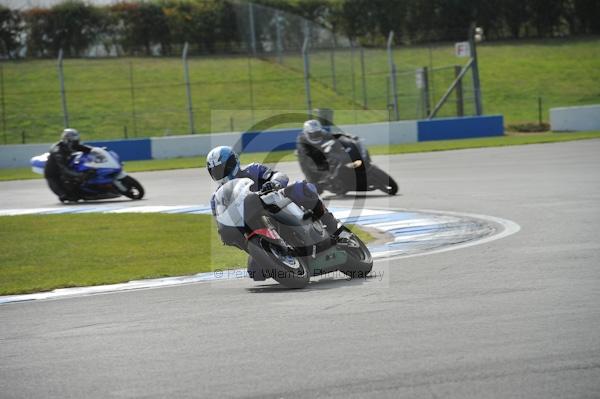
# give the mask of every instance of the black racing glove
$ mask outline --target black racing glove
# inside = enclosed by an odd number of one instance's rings
[[[277,190],[281,188],[282,187],[280,183],[276,181],[266,181],[262,186],[261,192],[267,192]]]

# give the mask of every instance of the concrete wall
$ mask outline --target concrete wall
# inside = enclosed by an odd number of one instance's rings
[[[42,154],[49,151],[51,144],[25,144],[23,145],[6,145],[0,146],[0,168],[10,168],[25,167],[29,166],[29,161],[31,157]]]
[[[376,145],[396,144],[409,143],[413,143],[418,141],[418,134],[417,121],[399,121],[397,122],[388,122],[357,125],[344,125],[340,126],[341,130],[353,135],[356,135],[362,138],[367,146]]]
[[[241,148],[241,140],[240,142],[241,133],[224,133],[220,134],[213,134],[209,135],[205,134],[199,135],[175,136],[163,137],[156,137],[150,138],[152,151],[152,159],[164,159],[180,157],[189,157],[202,155],[206,155],[213,147],[221,145],[231,146],[240,152]]]
[[[555,131],[577,131],[600,130],[600,105],[592,105],[588,106],[550,108],[550,121],[551,129]]]
[[[300,129],[281,129],[267,132],[234,132],[230,133],[159,137],[127,140],[88,142],[87,144],[98,146],[105,146],[116,151],[123,160],[165,159],[169,158],[199,156],[207,154],[211,148],[220,145],[233,146],[237,151],[252,152],[267,152],[277,150],[295,149],[296,136],[300,133]],[[402,121],[339,126],[342,130],[362,138],[368,146],[407,143],[413,143],[419,141],[482,137],[503,134],[503,116],[484,116],[480,117],[446,118],[424,121]],[[51,144],[32,144],[0,146],[0,168],[28,167],[30,158],[47,151]]]

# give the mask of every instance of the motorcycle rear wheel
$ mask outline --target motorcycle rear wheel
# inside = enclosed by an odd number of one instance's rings
[[[394,179],[385,172],[376,166],[372,165],[368,172],[368,176],[370,183],[382,191],[390,195],[396,195],[398,190],[398,186]]]

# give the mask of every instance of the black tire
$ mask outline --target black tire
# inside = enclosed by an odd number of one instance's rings
[[[373,266],[373,260],[370,252],[366,246],[359,237],[352,233],[344,227],[346,231],[351,233],[352,239],[355,243],[357,247],[346,247],[346,251],[348,255],[348,259],[345,265],[339,270],[350,278],[366,278],[371,271]]]
[[[134,200],[138,200],[142,199],[145,193],[143,186],[135,179],[130,176],[126,176],[119,181],[125,188],[125,190],[121,190],[116,184],[117,191],[123,195]]]
[[[292,268],[282,260],[282,258],[277,256],[278,252],[277,247],[266,241],[262,241],[261,237],[253,237],[248,244],[248,253],[261,268],[265,276],[272,278],[285,287],[293,289],[300,289],[306,287],[309,283],[311,274],[309,269],[301,258],[292,258],[296,264]]]
[[[377,188],[389,195],[395,195],[398,191],[398,186],[394,179],[385,172],[374,165],[372,165],[368,172],[368,178],[369,182]]]

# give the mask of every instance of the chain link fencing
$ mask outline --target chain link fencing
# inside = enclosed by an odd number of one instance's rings
[[[472,69],[467,69],[444,101],[440,101],[468,63],[468,58],[456,58],[453,43],[435,43],[416,46],[393,45],[388,48],[366,48],[314,22],[279,10],[250,3],[235,3],[240,46],[229,53],[205,54],[201,48],[191,44],[184,57],[94,58],[62,60],[65,108],[61,99],[60,68],[56,60],[11,61],[0,64],[0,94],[2,139],[5,144],[55,141],[68,118],[68,124],[82,131],[85,140],[128,138],[247,130],[259,121],[287,109],[305,109],[308,114],[317,107],[335,109],[334,120],[337,125],[428,118],[437,107],[435,118],[477,114]],[[537,119],[538,96],[531,96],[533,120]],[[219,118],[211,117],[211,110],[219,110]]]

